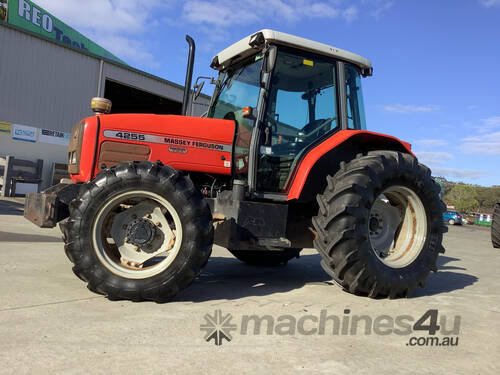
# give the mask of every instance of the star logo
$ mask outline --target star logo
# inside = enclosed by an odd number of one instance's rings
[[[213,316],[209,314],[205,314],[204,318],[206,322],[200,325],[200,330],[206,332],[204,339],[208,342],[213,339],[216,346],[222,345],[224,339],[228,342],[232,341],[231,331],[235,331],[237,328],[236,324],[231,323],[232,318],[233,318],[231,314],[223,315],[222,310],[215,310]]]

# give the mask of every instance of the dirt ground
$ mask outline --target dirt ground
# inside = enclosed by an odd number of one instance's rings
[[[87,290],[84,283],[73,275],[70,261],[65,256],[59,230],[41,230],[22,217],[22,199],[11,199],[0,203],[0,373],[156,373],[181,374],[212,373],[298,373],[302,374],[333,373],[373,374],[378,373],[410,373],[499,374],[500,298],[498,284],[498,271],[500,267],[500,251],[491,246],[488,228],[451,226],[443,241],[447,252],[438,261],[439,272],[429,276],[426,289],[417,289],[410,298],[393,300],[373,299],[350,295],[334,285],[319,264],[319,256],[314,249],[303,250],[301,258],[279,267],[251,267],[238,261],[225,249],[215,246],[211,259],[200,278],[171,302],[164,304],[148,303],[112,302]],[[440,329],[432,336],[429,331],[415,330],[412,325],[429,310],[436,315]],[[216,325],[232,339],[217,346],[215,340],[205,341],[204,336]],[[421,324],[423,329],[430,324],[430,318]],[[256,328],[255,319],[261,319],[261,326]]]

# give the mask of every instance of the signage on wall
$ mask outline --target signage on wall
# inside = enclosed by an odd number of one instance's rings
[[[22,28],[65,44],[120,63],[125,64],[125,62],[70,27],[36,4],[29,0],[9,0],[7,13],[8,15],[8,22]],[[81,6],[86,6],[84,1]]]
[[[15,140],[31,142],[36,142],[37,138],[37,128],[29,126],[17,124],[12,124],[12,138]]]
[[[11,123],[2,121],[0,121],[0,134],[6,134],[10,135],[11,133]]]
[[[42,142],[52,144],[67,146],[69,146],[70,134],[71,133],[66,133],[64,132],[46,129],[40,129],[38,139],[39,142]]]

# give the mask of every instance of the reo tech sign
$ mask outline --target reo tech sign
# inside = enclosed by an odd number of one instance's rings
[[[8,5],[8,21],[9,23],[35,33],[87,52],[125,64],[124,62],[108,51],[101,47],[61,21],[39,6],[28,0],[9,0]],[[87,6],[85,2],[81,2],[81,6]]]

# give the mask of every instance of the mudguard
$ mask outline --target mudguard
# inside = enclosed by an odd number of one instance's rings
[[[298,199],[307,180],[310,172],[313,167],[318,160],[333,149],[345,143],[355,140],[365,145],[369,148],[370,144],[377,144],[376,149],[396,150],[406,152],[413,155],[410,144],[402,141],[394,137],[379,133],[361,130],[341,130],[319,144],[309,151],[298,164],[294,170],[288,190],[287,200]],[[359,150],[361,153],[363,150]]]

